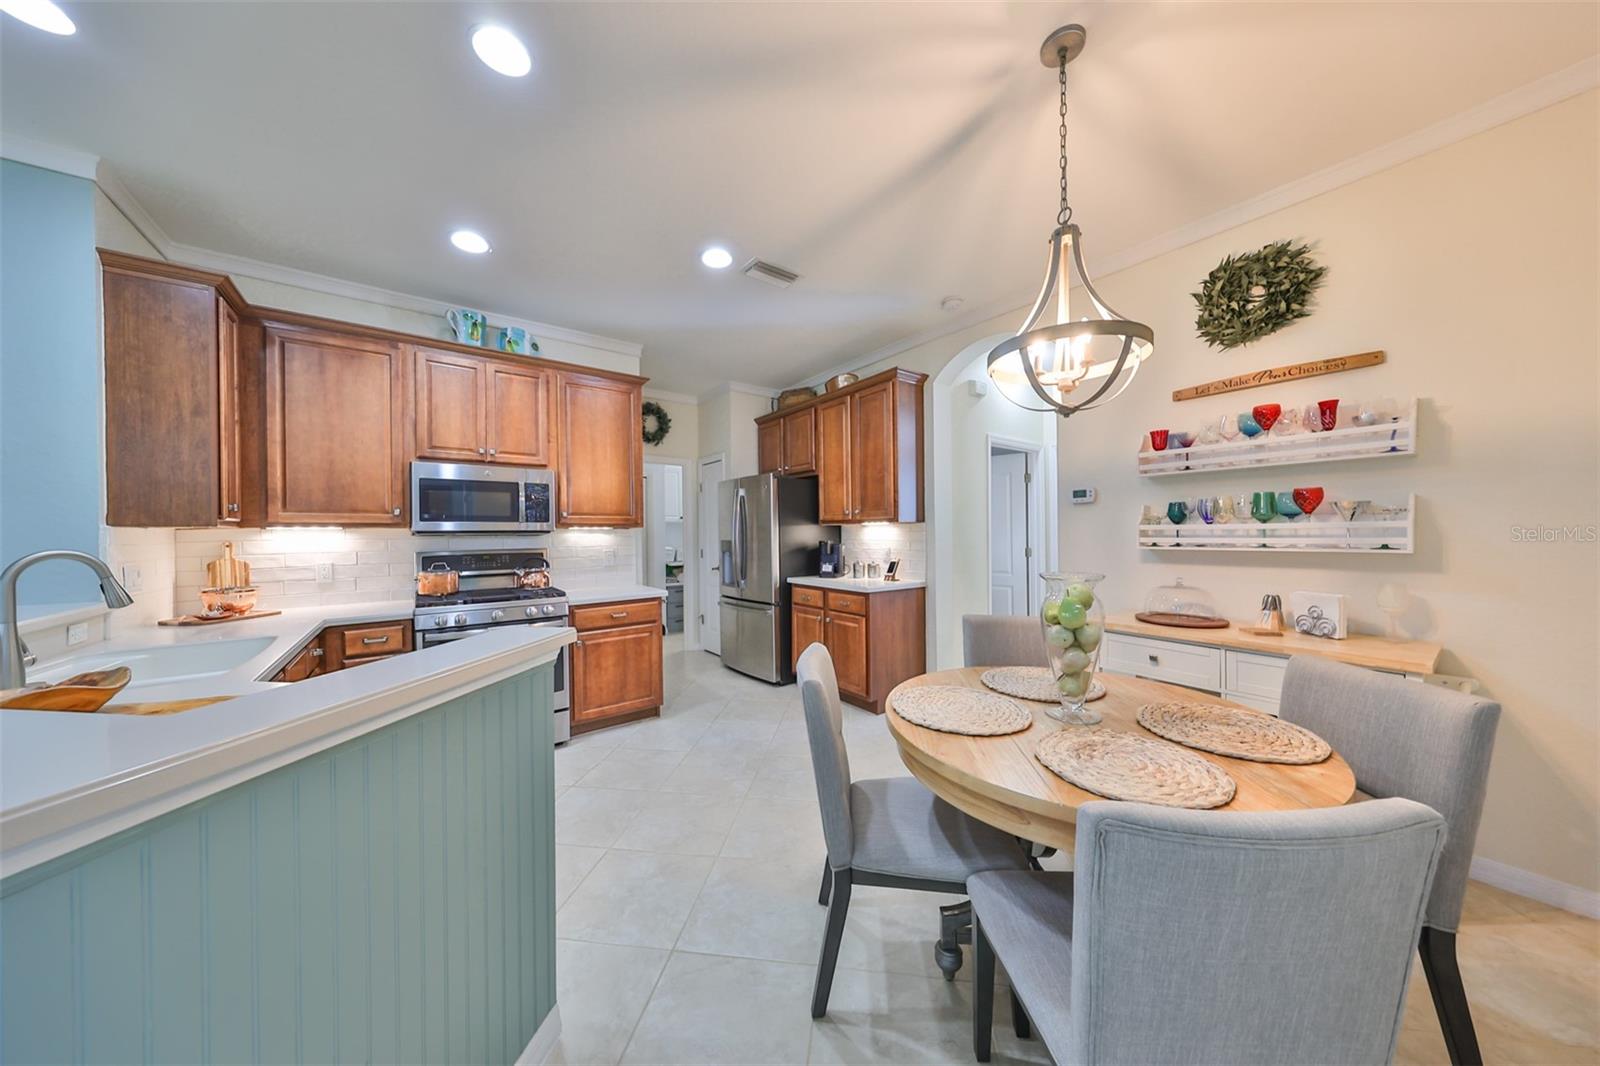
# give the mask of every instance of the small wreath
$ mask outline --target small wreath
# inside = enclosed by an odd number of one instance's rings
[[[1192,294],[1198,308],[1196,327],[1198,335],[1214,348],[1229,349],[1257,341],[1310,314],[1310,303],[1327,270],[1312,259],[1310,246],[1281,240],[1246,255],[1226,257],[1204,280],[1199,291]]]
[[[671,419],[667,412],[658,402],[646,400],[642,405],[642,439],[646,444],[659,445],[667,435],[671,426]]]

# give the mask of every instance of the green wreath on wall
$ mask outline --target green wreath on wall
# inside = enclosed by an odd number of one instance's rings
[[[671,418],[663,407],[658,402],[646,400],[642,405],[642,439],[646,444],[659,445],[667,435],[671,426]]]
[[[1271,243],[1252,253],[1225,258],[1202,282],[1200,290],[1192,294],[1198,308],[1196,327],[1198,335],[1213,347],[1228,349],[1251,343],[1275,332],[1311,313],[1310,302],[1328,269],[1312,260],[1310,246],[1285,240]]]

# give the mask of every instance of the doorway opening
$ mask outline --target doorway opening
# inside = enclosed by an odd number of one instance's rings
[[[690,484],[686,478],[686,461],[654,460],[645,463],[644,527],[641,582],[666,591],[663,607],[663,621],[668,636],[685,633],[686,589],[683,578],[691,546]]]
[[[1038,445],[1004,440],[990,435],[989,440],[989,610],[992,615],[1031,615],[1040,601],[1039,567],[1043,557],[1041,487],[1042,450]]]

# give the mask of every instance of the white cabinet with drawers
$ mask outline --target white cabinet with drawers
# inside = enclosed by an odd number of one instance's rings
[[[1141,677],[1204,691],[1276,715],[1288,657],[1195,643],[1109,632],[1105,634],[1100,665],[1104,671]]]

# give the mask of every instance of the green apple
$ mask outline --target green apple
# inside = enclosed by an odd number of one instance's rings
[[[1061,669],[1067,673],[1074,674],[1081,672],[1089,666],[1090,660],[1086,652],[1077,647],[1070,647],[1060,657]]]
[[[1084,625],[1087,619],[1086,609],[1081,605],[1069,600],[1060,603],[1057,613],[1059,624],[1069,629],[1076,629]]]
[[[1076,604],[1086,609],[1094,604],[1094,594],[1092,588],[1087,583],[1074,582],[1069,585],[1066,592],[1067,599]]]
[[[1058,679],[1057,686],[1062,695],[1071,698],[1077,698],[1086,694],[1088,688],[1089,674],[1081,673],[1066,673]]]
[[[1073,632],[1059,625],[1052,625],[1046,629],[1046,640],[1051,646],[1059,648],[1069,648],[1073,646],[1075,638]]]
[[[1043,619],[1047,625],[1054,625],[1058,624],[1058,612],[1060,604],[1060,600],[1046,600],[1043,605]]]
[[[1088,653],[1095,650],[1102,639],[1103,633],[1102,626],[1093,622],[1088,622],[1076,630],[1076,644]]]

